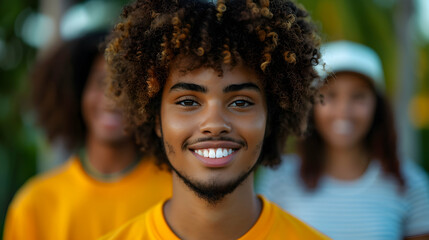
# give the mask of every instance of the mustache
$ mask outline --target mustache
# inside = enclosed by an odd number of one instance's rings
[[[228,141],[233,142],[239,144],[244,148],[247,148],[247,144],[245,141],[241,140],[234,139],[229,137],[224,137],[210,137],[200,138],[190,141],[185,141],[182,145],[182,150],[186,150],[187,149],[189,145],[195,144],[200,142],[217,141]]]

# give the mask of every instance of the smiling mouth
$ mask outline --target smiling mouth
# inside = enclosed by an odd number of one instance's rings
[[[241,148],[246,144],[236,140],[223,139],[217,140],[213,140],[209,139],[211,140],[199,141],[189,145],[188,148],[192,153],[205,167],[214,168],[222,168],[228,166],[235,158],[234,156],[238,153]]]
[[[209,148],[205,149],[195,149],[194,152],[199,155],[206,158],[223,158],[228,156],[232,154],[235,150],[231,148]]]

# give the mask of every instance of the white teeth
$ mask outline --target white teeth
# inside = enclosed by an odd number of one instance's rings
[[[228,150],[227,149],[223,149],[222,154],[223,152],[223,156],[227,156],[228,154]]]
[[[234,152],[232,149],[222,148],[217,148],[215,149],[212,148],[208,149],[200,149],[194,150],[194,152],[201,156],[208,158],[220,158],[225,157],[233,153]]]
[[[217,148],[219,149],[216,149],[216,158],[221,158],[223,156],[223,152],[221,148]]]
[[[215,149],[209,149],[209,158],[215,158],[216,156]]]

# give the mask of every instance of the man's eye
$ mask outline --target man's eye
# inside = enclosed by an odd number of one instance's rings
[[[176,104],[183,106],[187,106],[185,107],[192,106],[197,106],[199,105],[196,101],[192,100],[187,99],[189,100],[184,100],[176,102]]]
[[[254,105],[253,103],[245,100],[237,100],[233,102],[232,102],[230,106],[233,107],[238,107],[242,108],[252,106],[250,105]]]

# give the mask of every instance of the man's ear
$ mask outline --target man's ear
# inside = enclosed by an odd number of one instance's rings
[[[157,135],[157,136],[161,138],[162,134],[161,127],[161,122],[160,115],[158,115],[156,116],[155,125],[155,131]]]

